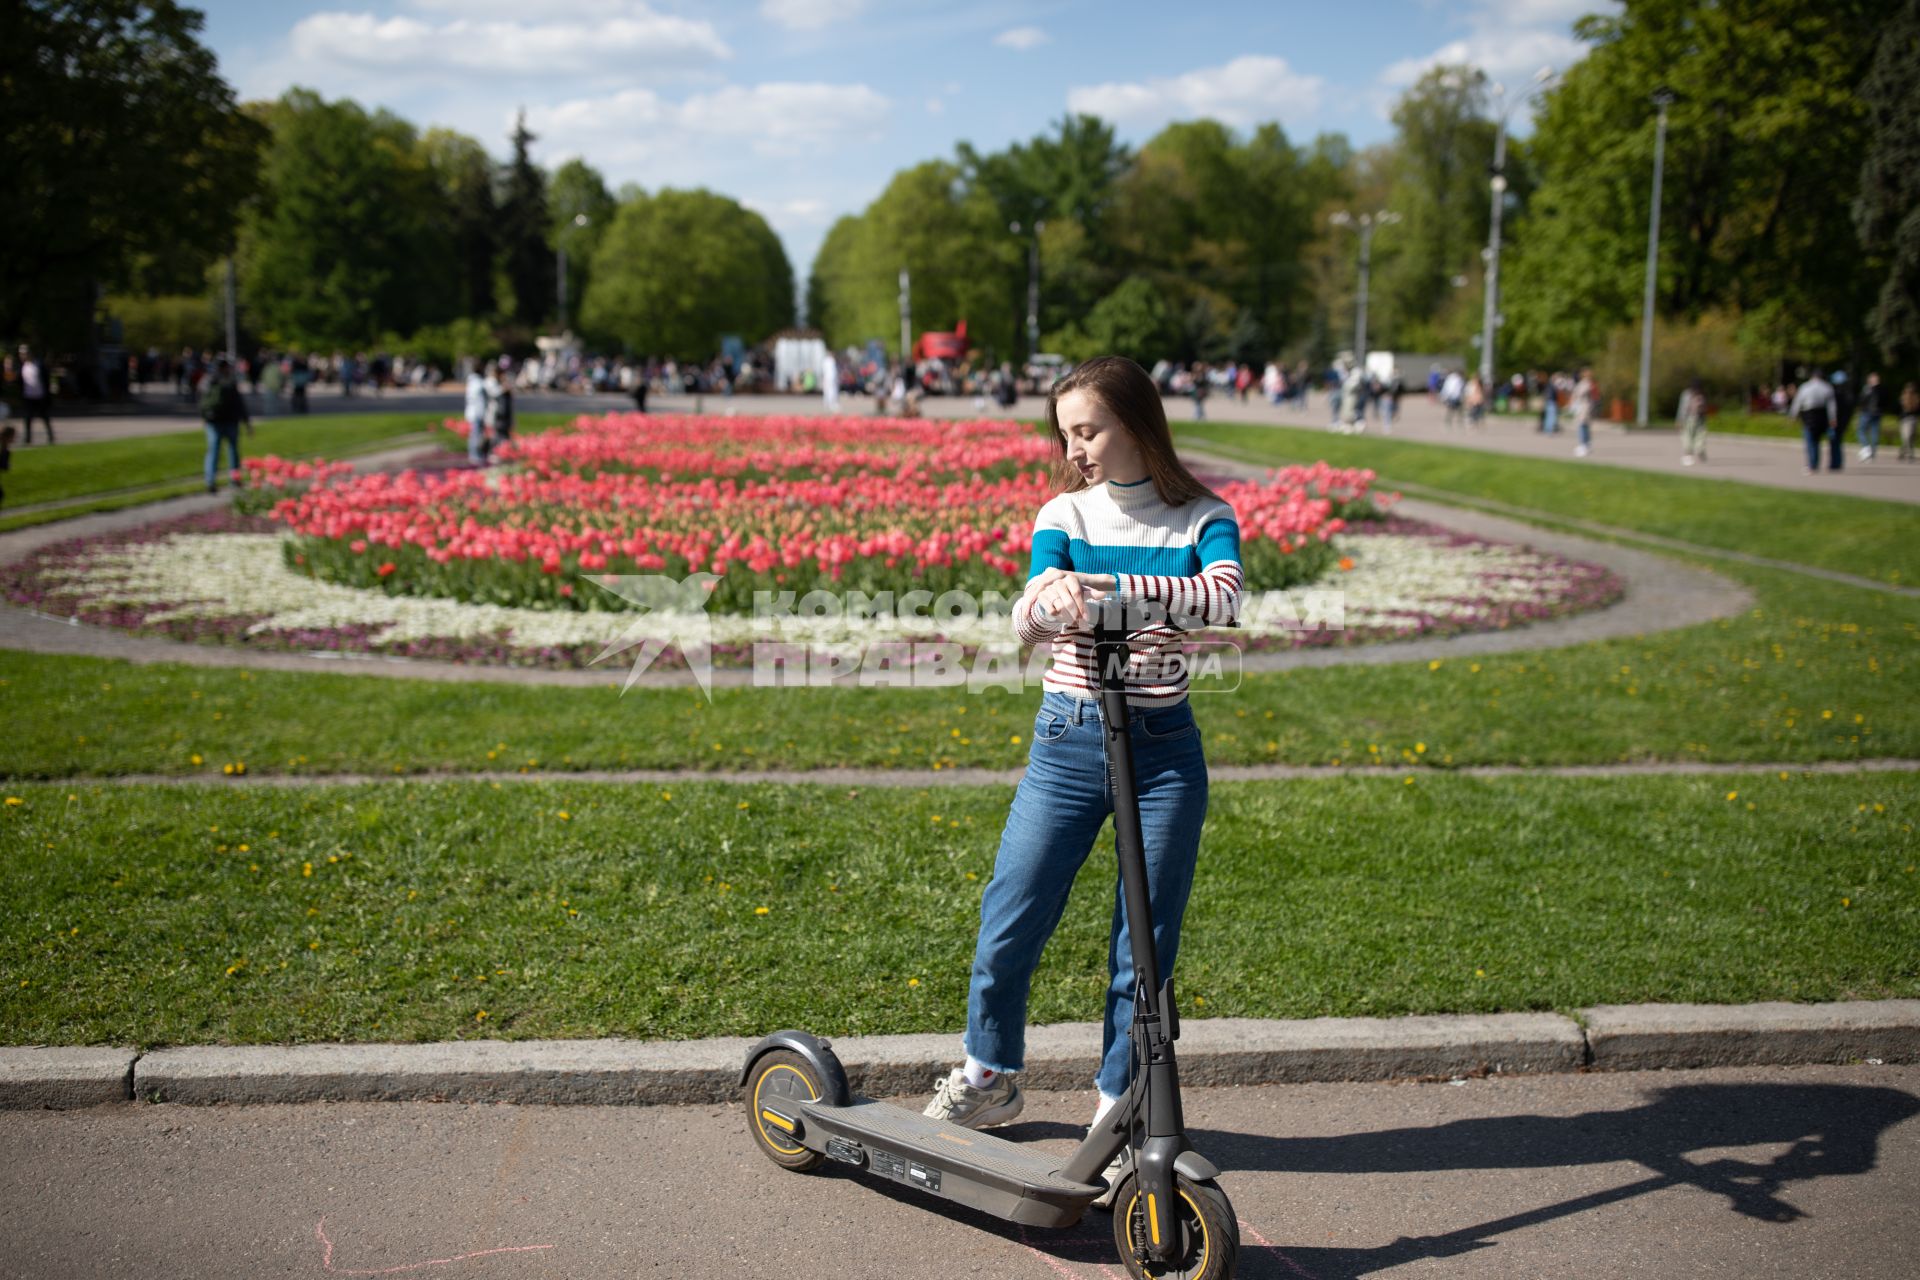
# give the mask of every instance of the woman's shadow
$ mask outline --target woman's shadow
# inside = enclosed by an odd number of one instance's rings
[[[1327,1248],[1291,1243],[1285,1224],[1251,1224],[1278,1238],[1269,1244],[1244,1229],[1236,1275],[1241,1280],[1356,1280],[1405,1263],[1492,1247],[1500,1235],[1669,1188],[1687,1185],[1725,1197],[1729,1210],[1758,1221],[1784,1225],[1806,1216],[1782,1196],[1792,1185],[1822,1177],[1858,1175],[1875,1169],[1881,1133],[1920,1113],[1920,1098],[1891,1088],[1825,1084],[1700,1084],[1663,1088],[1641,1106],[1569,1116],[1505,1116],[1331,1137],[1279,1138],[1221,1130],[1191,1130],[1193,1145],[1223,1169],[1230,1195],[1237,1175],[1253,1172],[1376,1174],[1560,1167],[1635,1162],[1651,1175],[1550,1205],[1433,1235],[1406,1237],[1372,1248]],[[933,1203],[917,1192],[849,1174],[881,1196],[935,1211],[1072,1263],[1112,1265],[1111,1221],[1106,1213],[1090,1211],[1080,1223],[1062,1231],[1028,1230],[952,1203]],[[1014,1141],[1077,1140],[1085,1129],[1065,1124],[1028,1121],[999,1132]],[[1690,1152],[1781,1144],[1787,1149],[1765,1162],[1731,1158],[1688,1159]]]
[[[1644,1106],[1565,1117],[1515,1116],[1465,1120],[1424,1128],[1399,1129],[1323,1138],[1276,1138],[1220,1131],[1193,1134],[1195,1144],[1225,1170],[1334,1174],[1545,1168],[1624,1162],[1640,1164],[1651,1176],[1547,1206],[1434,1235],[1402,1238],[1376,1248],[1344,1249],[1277,1244],[1265,1248],[1244,1243],[1238,1275],[1348,1280],[1421,1258],[1446,1256],[1489,1246],[1499,1235],[1671,1187],[1690,1186],[1724,1197],[1731,1211],[1763,1222],[1786,1225],[1805,1215],[1782,1196],[1794,1184],[1822,1177],[1859,1175],[1875,1168],[1880,1134],[1920,1112],[1920,1099],[1893,1088],[1826,1084],[1700,1084],[1661,1089]],[[1689,1160],[1689,1152],[1779,1144],[1787,1149],[1765,1162],[1730,1157]]]

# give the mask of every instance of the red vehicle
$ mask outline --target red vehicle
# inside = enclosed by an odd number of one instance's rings
[[[912,354],[916,362],[927,360],[941,360],[955,366],[965,359],[969,347],[966,331],[966,323],[963,318],[952,332],[927,331],[922,333],[913,345]]]

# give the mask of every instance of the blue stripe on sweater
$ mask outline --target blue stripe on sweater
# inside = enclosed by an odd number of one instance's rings
[[[1239,531],[1236,521],[1223,518],[1208,522],[1202,529],[1197,545],[1158,548],[1120,545],[1097,545],[1080,538],[1069,538],[1065,531],[1054,529],[1041,530],[1034,534],[1028,581],[1050,567],[1067,568],[1086,573],[1125,573],[1179,577],[1196,576],[1206,564],[1222,560],[1239,561]]]

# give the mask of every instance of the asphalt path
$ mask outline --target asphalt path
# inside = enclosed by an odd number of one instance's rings
[[[754,1151],[738,1106],[584,1107],[399,1103],[197,1107],[134,1102],[68,1112],[0,1112],[0,1275],[38,1280],[414,1275],[503,1280],[632,1276],[918,1278],[980,1276],[1043,1280],[1121,1277],[1105,1212],[1063,1231],[1027,1230],[848,1173],[786,1174]],[[1188,1090],[1186,1118],[1196,1145],[1219,1165],[1243,1228],[1239,1277],[1335,1280],[1365,1276],[1913,1277],[1920,1252],[1920,1066],[1855,1066],[1492,1077],[1451,1082],[1295,1085]],[[1005,1136],[1066,1150],[1082,1133],[1092,1094],[1036,1094]]]
[[[1804,475],[1801,441],[1709,431],[1708,463],[1683,468],[1677,434],[1671,430],[1633,431],[1609,421],[1593,425],[1594,451],[1587,463],[1615,482],[1629,483],[1633,470],[1683,474],[1701,483],[1732,480],[1761,485],[1920,503],[1920,464],[1897,461],[1897,420],[1886,417],[1879,459],[1869,464],[1857,459],[1857,431],[1849,431],[1845,470]],[[1420,394],[1406,396],[1392,438],[1516,456],[1571,460],[1574,441],[1568,430],[1544,436],[1528,418],[1492,418],[1479,428],[1447,427],[1441,407]],[[75,442],[194,429],[198,422],[192,405],[162,394],[157,387],[144,397],[138,412],[104,411],[60,419],[59,440]],[[651,412],[814,416],[826,410],[821,396],[655,394],[648,399]],[[460,416],[464,394],[450,387],[342,397],[333,391],[313,395],[311,413],[408,412],[436,418]],[[1315,394],[1308,410],[1269,404],[1255,393],[1244,401],[1218,395],[1208,402],[1207,417],[1217,421],[1327,429],[1326,398]],[[529,391],[516,396],[517,412],[605,413],[630,410],[633,402],[623,395]],[[975,404],[971,397],[926,397],[920,408],[926,418],[1044,418],[1045,399],[1026,396],[1010,409]],[[842,396],[837,410],[843,415],[868,416],[876,407],[870,396]],[[1176,423],[1194,420],[1191,401],[1171,396],[1165,401],[1168,417]],[[1369,423],[1368,436],[1384,438],[1384,427]],[[191,474],[200,454],[194,453],[182,474]],[[1395,474],[1396,481],[1415,482],[1420,476]]]

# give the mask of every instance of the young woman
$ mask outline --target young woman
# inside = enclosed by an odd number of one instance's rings
[[[1099,602],[1110,597],[1124,607],[1130,654],[1125,676],[1157,955],[1163,981],[1172,974],[1208,799],[1207,765],[1188,699],[1180,642],[1184,632],[1233,620],[1243,582],[1234,510],[1197,480],[1176,457],[1159,395],[1147,372],[1128,359],[1106,356],[1081,365],[1053,387],[1048,408],[1061,490],[1036,517],[1029,582],[1012,616],[1021,641],[1053,646],[1025,774],[1014,797],[983,904],[969,991],[964,1063],[943,1080],[925,1114],[971,1128],[1005,1124],[1020,1113],[1024,1098],[1012,1077],[1022,1069],[1029,987],[1042,950],[1061,918],[1073,881],[1112,810],[1092,633]],[[1116,872],[1097,1118],[1124,1095],[1130,1080],[1133,965]]]

